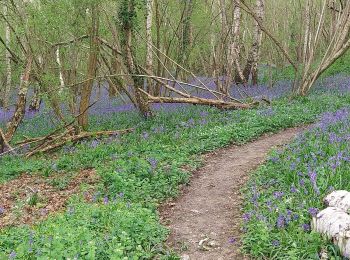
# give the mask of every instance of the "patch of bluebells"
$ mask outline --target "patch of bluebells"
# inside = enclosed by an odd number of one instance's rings
[[[350,177],[348,173],[350,169],[350,108],[344,108],[336,111],[323,114],[317,123],[298,137],[281,152],[273,152],[265,166],[260,168],[251,181],[250,188],[247,193],[248,199],[243,218],[244,222],[245,238],[243,242],[244,246],[249,252],[254,254],[252,248],[256,246],[268,255],[276,250],[275,241],[279,241],[278,248],[282,254],[288,254],[288,245],[293,244],[301,255],[310,252],[311,248],[319,248],[321,243],[326,243],[318,233],[311,232],[311,219],[316,217],[320,209],[324,207],[322,199],[333,190],[340,189],[350,190]],[[261,225],[265,226],[269,233],[270,241],[265,239],[259,239],[260,236],[264,236],[265,229],[257,228]],[[258,243],[253,246],[249,241],[254,241]]]
[[[156,158],[149,158],[148,161],[151,166],[151,169],[154,170],[157,168],[158,162]]]

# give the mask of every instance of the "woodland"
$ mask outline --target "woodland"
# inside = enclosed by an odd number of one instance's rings
[[[350,191],[350,6],[347,0],[20,0],[0,0],[0,259],[246,259],[347,259],[350,255],[348,207],[343,213],[346,229],[333,233],[320,225],[321,210],[333,203],[327,195],[338,190]]]

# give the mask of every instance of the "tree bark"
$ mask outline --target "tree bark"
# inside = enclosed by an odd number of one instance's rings
[[[132,44],[133,34],[133,25],[130,19],[125,19],[124,17],[123,22],[123,28],[125,40],[125,53],[126,65],[130,75],[136,75],[140,74],[139,70],[134,61],[133,54],[133,48]],[[152,112],[146,97],[142,95],[140,90],[144,89],[143,88],[143,83],[144,83],[143,79],[139,77],[131,76],[133,85],[134,94],[138,109],[142,116],[145,118],[152,116]],[[128,1],[127,12],[130,14],[134,14],[134,10],[135,6],[133,1]]]
[[[99,41],[98,37],[99,31],[99,12],[98,8],[99,8],[97,4],[92,4],[91,9],[91,18],[90,41],[90,48],[88,65],[87,72],[87,81],[83,87],[81,95],[81,98],[79,110],[80,115],[78,118],[78,124],[85,130],[88,126],[88,110],[90,103],[90,99],[92,91],[94,80],[96,73],[98,60],[99,50]]]
[[[19,125],[22,121],[24,117],[25,113],[27,96],[29,85],[29,79],[32,67],[32,57],[29,57],[27,63],[26,67],[20,81],[20,88],[18,96],[18,98],[15,111],[13,116],[7,127],[5,138],[7,142],[10,142],[17,129]]]
[[[305,8],[305,32],[304,37],[303,56],[303,61],[306,65],[307,62],[308,54],[310,50],[310,44],[311,34],[310,36],[311,30],[311,10],[311,5],[310,0],[307,0]]]
[[[34,88],[34,94],[32,98],[31,102],[29,106],[29,110],[32,111],[39,111],[41,103],[40,92],[40,88],[37,84]]]
[[[57,46],[56,53],[56,61],[58,66],[59,74],[60,87],[60,91],[58,92],[62,92],[64,90],[65,86],[64,78],[63,74],[63,70],[61,62],[60,53],[60,48],[61,47]]]
[[[159,0],[154,0],[156,13],[156,18],[155,16],[156,24],[156,38],[157,36],[156,43],[156,47],[157,47],[156,51],[157,59],[158,59],[157,66],[157,76],[162,76],[161,74],[162,70],[161,53],[160,49],[161,47],[161,33],[160,29],[161,27],[161,23],[159,5]],[[155,96],[159,96],[161,93],[161,86],[158,82],[155,87],[154,94]]]
[[[153,0],[147,0],[146,5],[147,18],[146,19],[146,42],[147,40],[146,47],[146,70],[153,74],[153,49],[152,30],[153,10]],[[147,86],[147,91],[152,94],[155,92],[154,87],[153,81],[145,79],[145,83]]]
[[[234,76],[234,81],[237,82],[242,83],[246,83],[246,79],[244,77],[240,62],[241,52],[240,40],[241,18],[242,17],[240,3],[241,5],[240,0],[233,0],[233,22],[231,30],[231,43],[229,46],[229,75],[230,81]]]
[[[6,49],[5,57],[6,69],[6,80],[3,98],[2,99],[2,104],[4,108],[4,109],[8,110],[9,108],[9,98],[11,89],[12,77],[11,58],[12,56],[8,49],[7,51]],[[5,29],[5,43],[7,47],[10,45],[10,41],[11,37],[10,32],[10,28],[8,24],[6,22]],[[7,16],[7,6],[8,5],[4,4],[4,16]]]
[[[251,74],[252,78],[252,85],[256,85],[258,81],[258,64],[260,56],[260,48],[261,46],[263,33],[261,29],[258,21],[255,21],[254,31],[254,35],[253,44],[249,53],[247,62],[245,67],[243,73],[245,79],[249,80]],[[264,17],[264,0],[256,0],[256,18],[261,22],[263,21]]]

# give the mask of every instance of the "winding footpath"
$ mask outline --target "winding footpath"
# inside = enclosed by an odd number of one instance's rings
[[[169,227],[171,231],[168,241],[169,247],[173,248],[181,255],[183,260],[204,260],[249,259],[241,254],[239,250],[239,242],[241,231],[243,198],[240,191],[248,181],[249,174],[265,161],[267,155],[271,149],[288,143],[299,133],[303,131],[306,127],[286,129],[276,134],[265,135],[253,142],[240,146],[231,146],[206,155],[204,159],[205,165],[194,173],[189,185],[184,188],[182,195],[174,201],[167,203],[160,208],[160,213],[163,224]]]

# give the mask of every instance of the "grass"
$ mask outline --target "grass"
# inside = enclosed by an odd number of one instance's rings
[[[350,121],[350,110],[346,108],[333,113],[326,113],[317,125],[298,138],[283,151],[273,151],[270,160],[255,173],[246,192],[245,221],[244,228],[246,232],[243,240],[245,251],[257,258],[280,259],[319,259],[318,253],[322,250],[327,253],[330,259],[342,259],[338,248],[315,232],[311,231],[310,224],[311,218],[320,210],[324,208],[322,199],[333,190],[350,190],[350,177],[349,173],[350,167],[350,147],[349,143]]]
[[[295,76],[295,72],[293,67],[289,65],[282,68],[265,68],[261,69],[262,73],[262,81],[266,83],[270,82],[271,77],[274,82],[276,82],[286,80],[293,80]],[[350,52],[347,52],[345,55],[340,58],[333,64],[322,74],[321,79],[325,79],[333,76],[340,75],[349,75],[350,73]]]
[[[243,111],[220,111],[213,108],[194,106],[181,106],[173,111],[160,111],[155,118],[143,122],[136,113],[122,113],[110,114],[106,117],[93,117],[91,130],[120,129],[130,127],[136,127],[135,133],[108,139],[96,140],[66,147],[53,156],[42,156],[25,160],[20,157],[5,157],[0,160],[0,182],[5,182],[25,172],[45,175],[64,174],[91,167],[95,168],[102,180],[94,197],[94,203],[86,203],[80,195],[73,197],[67,206],[67,211],[57,214],[34,226],[11,227],[0,231],[0,258],[16,255],[17,259],[61,259],[65,258],[92,259],[148,259],[156,256],[168,259],[177,259],[175,255],[161,245],[167,235],[167,230],[160,225],[156,210],[158,205],[167,198],[177,196],[179,185],[189,182],[190,173],[181,167],[185,165],[195,168],[200,165],[199,154],[214,150],[234,142],[242,144],[252,140],[267,132],[273,132],[290,127],[314,122],[323,112],[336,110],[348,104],[350,100],[348,95],[325,94],[296,99],[292,101],[281,99],[273,102],[272,108],[266,107]],[[25,134],[31,136],[36,135],[37,130],[28,126],[41,122],[40,118],[35,118],[30,122],[26,122],[19,131],[18,136]],[[44,133],[50,130],[42,123],[40,132]]]

